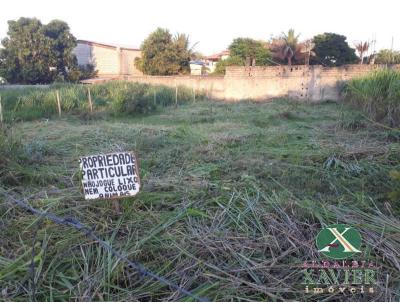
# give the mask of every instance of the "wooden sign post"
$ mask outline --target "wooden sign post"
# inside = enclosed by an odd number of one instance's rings
[[[118,152],[109,154],[85,156],[79,159],[79,162],[82,175],[82,182],[83,192],[86,200],[101,199],[113,199],[114,209],[118,212],[120,212],[120,207],[118,201],[121,198],[134,196],[139,192],[140,186],[140,181],[137,160],[135,154],[132,152]]]

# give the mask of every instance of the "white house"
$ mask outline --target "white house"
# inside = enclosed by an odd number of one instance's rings
[[[190,61],[190,69],[191,75],[202,75],[203,66],[206,64],[202,61],[198,60],[196,61]]]
[[[218,61],[227,59],[230,55],[230,51],[229,50],[225,50],[221,52],[213,55],[207,56],[205,59],[205,66],[208,70],[211,73],[215,71],[216,65]]]

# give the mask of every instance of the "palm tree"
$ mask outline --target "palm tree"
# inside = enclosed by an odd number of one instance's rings
[[[192,58],[194,55],[194,49],[197,43],[196,43],[191,46],[190,47],[190,43],[189,36],[183,33],[178,33],[173,37],[172,41],[174,46],[174,53],[177,57],[179,61],[179,65],[181,66],[179,70],[180,73],[188,73],[190,70],[189,63]]]
[[[300,35],[296,35],[294,29],[289,29],[287,35],[286,33],[282,33],[282,38],[285,43],[284,46],[283,53],[285,57],[288,61],[288,65],[291,66],[292,64],[292,59],[295,55],[296,49],[298,45],[298,39]]]
[[[292,64],[292,60],[295,56],[296,52],[298,49],[298,39],[299,35],[300,34],[296,35],[294,29],[289,29],[288,33],[282,33],[281,37],[272,41],[270,46],[273,54],[276,58],[283,60],[287,60],[289,66],[293,65]]]
[[[177,33],[173,38],[173,42],[179,50],[187,51],[189,48],[189,36],[185,34],[181,33]]]
[[[298,59],[298,58],[296,55],[296,54],[300,54],[302,58],[303,56],[304,58],[304,63],[307,67],[309,65],[310,59],[311,56],[315,56],[316,55],[314,51],[313,50],[315,46],[315,43],[311,40],[307,40],[298,44],[298,52],[297,50],[295,54],[295,58]]]
[[[176,46],[178,50],[184,51],[188,52],[191,56],[195,53],[194,49],[198,43],[198,42],[195,43],[191,46],[190,47],[189,35],[187,35],[183,33],[177,33],[173,38],[173,42]]]
[[[293,58],[297,63],[304,62],[305,65],[309,65],[310,59],[311,56],[315,56],[315,52],[313,50],[316,44],[311,40],[307,40],[300,43],[298,39],[300,35],[296,35],[293,29],[290,29],[286,35],[286,33],[282,33],[281,37],[273,39],[272,41],[268,43],[266,47],[270,49],[274,58],[283,61],[287,61],[289,66],[293,64]]]
[[[370,45],[369,42],[357,42],[359,43],[355,43],[355,47],[358,53],[359,53],[360,59],[361,59],[360,64],[363,64],[364,55],[368,50]]]

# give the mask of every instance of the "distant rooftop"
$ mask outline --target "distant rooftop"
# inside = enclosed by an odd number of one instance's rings
[[[140,49],[135,47],[123,45],[109,44],[98,42],[86,40],[77,40],[78,44],[84,44],[97,46],[107,48],[113,48],[111,49],[119,48],[123,49],[130,50],[140,51]]]
[[[193,60],[189,62],[189,64],[198,65],[204,65],[204,62],[200,60]]]
[[[230,51],[229,50],[225,50],[221,52],[216,54],[211,55],[206,57],[207,60],[220,60],[222,56],[228,56],[230,55]]]

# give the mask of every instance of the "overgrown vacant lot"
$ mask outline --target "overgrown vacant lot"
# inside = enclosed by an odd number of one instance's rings
[[[6,201],[8,196],[25,200],[36,208],[66,217],[75,217],[88,226],[115,248],[155,272],[211,301],[343,301],[344,294],[304,294],[302,262],[321,259],[315,246],[315,238],[321,227],[334,223],[349,223],[361,232],[363,241],[361,258],[370,259],[380,264],[378,292],[373,296],[354,295],[349,301],[398,301],[400,297],[400,201],[396,199],[400,184],[389,173],[400,169],[399,133],[373,125],[355,111],[337,103],[303,104],[279,100],[268,103],[249,103],[225,104],[208,101],[163,109],[152,115],[120,118],[89,119],[71,115],[60,119],[41,120],[15,124],[7,143],[11,160],[1,167],[0,299],[7,301],[25,301],[36,296],[36,301],[191,301],[186,297],[149,277],[143,277],[79,232],[36,217]],[[84,201],[78,174],[78,157],[85,155],[110,152],[118,150],[135,150],[139,158],[142,189],[138,196],[122,200],[123,214],[117,215],[113,210],[110,201]],[[35,246],[35,271],[32,279],[32,245]],[[20,138],[22,146],[15,144]]]

